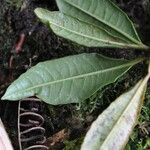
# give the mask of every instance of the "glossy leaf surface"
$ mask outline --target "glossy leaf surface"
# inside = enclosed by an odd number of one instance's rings
[[[136,124],[137,118],[142,106],[145,93],[147,84],[149,78],[149,74],[146,78],[138,82],[133,89],[132,89],[128,92],[122,95],[111,104],[97,119],[92,125],[86,136],[82,146],[81,150],[120,150],[124,149],[125,146],[133,129]]]
[[[63,14],[59,12],[51,12],[47,10],[41,8],[37,8],[35,11],[36,15],[40,18],[40,20],[48,25],[56,34],[60,36],[68,39],[80,44],[90,47],[109,47],[128,48],[132,47],[137,48],[140,46],[134,43],[129,44],[129,43],[125,41],[113,36],[105,30],[97,26],[92,25],[88,23],[86,23],[77,19]]]
[[[7,90],[5,94],[1,99],[18,100],[27,97],[32,96],[36,96],[40,98],[44,101],[50,104],[60,104],[75,103],[80,102],[85,99],[91,96],[91,95],[102,87],[108,84],[113,82],[130,68],[134,65],[141,61],[141,59],[131,61],[112,59],[94,53],[92,54],[83,54],[72,56],[70,56],[50,61],[43,62],[30,69],[24,74],[19,77]]]

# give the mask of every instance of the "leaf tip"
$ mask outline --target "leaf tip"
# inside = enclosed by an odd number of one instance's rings
[[[49,23],[48,22],[48,20],[47,15],[48,11],[42,8],[36,8],[34,11],[34,12],[39,19],[45,24]]]
[[[6,100],[7,98],[8,97],[4,94],[1,99],[2,100]]]
[[[12,97],[8,94],[7,90],[5,93],[1,98],[1,100],[12,100]]]
[[[34,12],[37,16],[37,17],[41,18],[40,15],[41,17],[42,8],[36,8],[34,11]]]

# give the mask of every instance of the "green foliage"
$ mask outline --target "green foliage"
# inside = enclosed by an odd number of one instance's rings
[[[81,138],[73,140],[74,141],[66,141],[64,142],[65,146],[65,150],[79,150],[80,149],[80,145],[81,145],[83,141],[83,137],[81,137]]]
[[[35,11],[37,15],[40,19],[51,27],[54,32],[58,35],[66,38],[76,42],[83,45],[90,47],[122,47],[126,48],[131,46],[132,47],[137,46],[133,44],[130,45],[125,43],[123,40],[115,38],[110,34],[101,28],[94,26],[78,20],[74,18],[63,14],[59,12],[52,12],[42,9],[39,8],[35,10]]]
[[[71,56],[55,60],[40,63],[26,72],[9,87],[2,99],[17,100],[30,96],[36,96],[48,103],[54,105],[72,103],[78,103],[86,99],[95,93],[99,89],[108,84],[114,82],[134,65],[146,59],[142,58],[131,61],[112,59],[96,54],[81,54],[79,55]],[[138,36],[138,35],[132,22],[125,13],[109,0],[56,0],[58,5],[59,11],[53,12],[40,8],[36,8],[35,12],[41,21],[47,25],[58,35],[82,45],[90,47],[100,47],[123,48],[134,48],[142,50],[147,50],[150,48],[143,44]],[[118,150],[124,148],[135,125],[140,111],[145,93],[146,87],[150,74],[149,74],[138,82],[132,90],[122,95],[105,110],[92,125],[91,128],[87,134],[81,149],[84,150],[113,149]],[[147,110],[144,110],[145,115],[148,114]],[[146,146],[150,144],[148,138]],[[129,145],[127,149],[130,149]]]
[[[139,38],[133,24],[125,14],[116,6],[109,1],[97,0],[93,1],[89,0],[83,5],[83,0],[79,0],[75,1],[71,0],[57,0],[57,4],[61,12],[51,12],[47,10],[39,8],[35,10],[36,15],[40,18],[40,20],[50,26],[53,31],[58,35],[71,40],[80,44],[91,47],[110,47],[131,48],[136,48],[147,49],[147,46],[144,45]]]
[[[116,59],[111,59],[94,53],[92,54],[83,54],[61,58],[56,60],[48,61],[41,63],[34,67],[30,69],[11,85],[7,90],[5,94],[1,99],[18,100],[27,97],[32,96],[36,96],[48,103],[57,105],[58,104],[77,103],[82,101],[89,97],[98,90],[104,86],[115,81],[122,75],[130,68],[134,65],[142,61],[142,59],[138,59],[133,61],[120,60]]]
[[[131,21],[129,19],[127,15],[123,12],[115,5],[110,1],[109,0],[103,1],[105,0],[94,0],[96,1],[87,0],[85,4],[85,1],[83,0],[75,0],[77,1],[71,0],[56,0],[60,11],[63,12],[63,13],[71,16],[98,27],[103,29],[107,31],[112,35],[115,37],[117,37],[130,43],[138,43],[141,41],[140,40]]]

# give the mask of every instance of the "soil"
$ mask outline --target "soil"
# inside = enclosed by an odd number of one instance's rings
[[[18,2],[17,0],[9,1],[1,0],[0,3],[0,97],[3,95],[7,87],[19,76],[32,66],[33,66],[39,62],[76,54],[86,52],[88,53],[95,52],[114,58],[119,58],[132,59],[143,55],[149,57],[150,54],[141,51],[127,50],[109,49],[87,48],[76,44],[57,36],[49,29],[39,22],[34,13],[34,9],[38,7],[46,8],[53,11],[58,9],[54,0],[46,0],[42,1],[38,0],[26,0]],[[44,127],[46,131],[46,137],[56,137],[55,134],[61,138],[51,139],[53,144],[51,148],[56,150],[62,149],[66,146],[62,141],[74,140],[83,138],[88,128],[92,122],[98,115],[101,112],[118,96],[137,82],[146,72],[146,65],[143,67],[139,64],[129,71],[127,75],[123,77],[115,84],[109,85],[106,89],[106,87],[96,94],[94,98],[90,98],[82,104],[78,105],[49,106],[44,103],[39,104],[38,110],[45,120]],[[129,16],[134,22],[140,36],[145,44],[150,45],[150,0],[114,0]],[[18,116],[18,102],[0,101],[0,116],[4,123],[12,141],[15,150],[19,149],[18,146],[17,126]],[[38,105],[31,101],[30,107],[37,106]],[[21,46],[18,44],[22,39],[23,44]],[[103,100],[103,103],[99,102]]]

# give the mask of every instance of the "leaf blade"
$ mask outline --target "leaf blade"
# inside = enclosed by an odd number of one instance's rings
[[[83,21],[99,26],[108,31],[113,35],[120,38],[125,40],[129,42],[140,44],[141,42],[140,38],[139,38],[137,33],[132,22],[124,12],[112,2],[109,0],[84,0],[75,0],[77,1],[71,0],[57,0],[57,4],[61,12],[62,12],[73,17],[80,19]]]
[[[140,48],[139,45],[132,43],[130,43],[130,44],[125,41],[118,38],[114,37],[106,31],[101,28],[94,26],[90,24],[85,23],[74,18],[69,16],[64,15],[58,12],[51,12],[47,10],[39,8],[38,7],[35,11],[36,15],[40,18],[42,22],[49,25],[52,30],[58,35],[62,37],[66,38],[79,44],[81,44],[90,47],[109,47],[128,48]]]
[[[43,62],[30,69],[24,74],[19,77],[19,79],[14,82],[7,90],[5,94],[2,99],[18,100],[27,97],[32,96],[36,96],[40,98],[46,102],[50,104],[58,104],[77,103],[87,98],[99,89],[104,86],[115,81],[119,77],[123,74],[135,64],[142,61],[142,59],[131,61],[111,59],[94,53],[92,54],[82,54],[74,56],[67,57],[55,60]],[[110,79],[110,74],[112,76]]]
[[[113,102],[97,119],[92,125],[90,129],[87,134],[82,146],[81,150],[91,150],[89,149],[98,150],[103,150],[103,149],[107,150],[111,149],[114,150],[118,149],[123,149],[128,140],[129,136],[132,131],[132,130],[136,124],[137,118],[138,115],[142,105],[145,93],[147,84],[149,78],[149,74],[144,79],[139,81],[132,90],[122,95]]]

